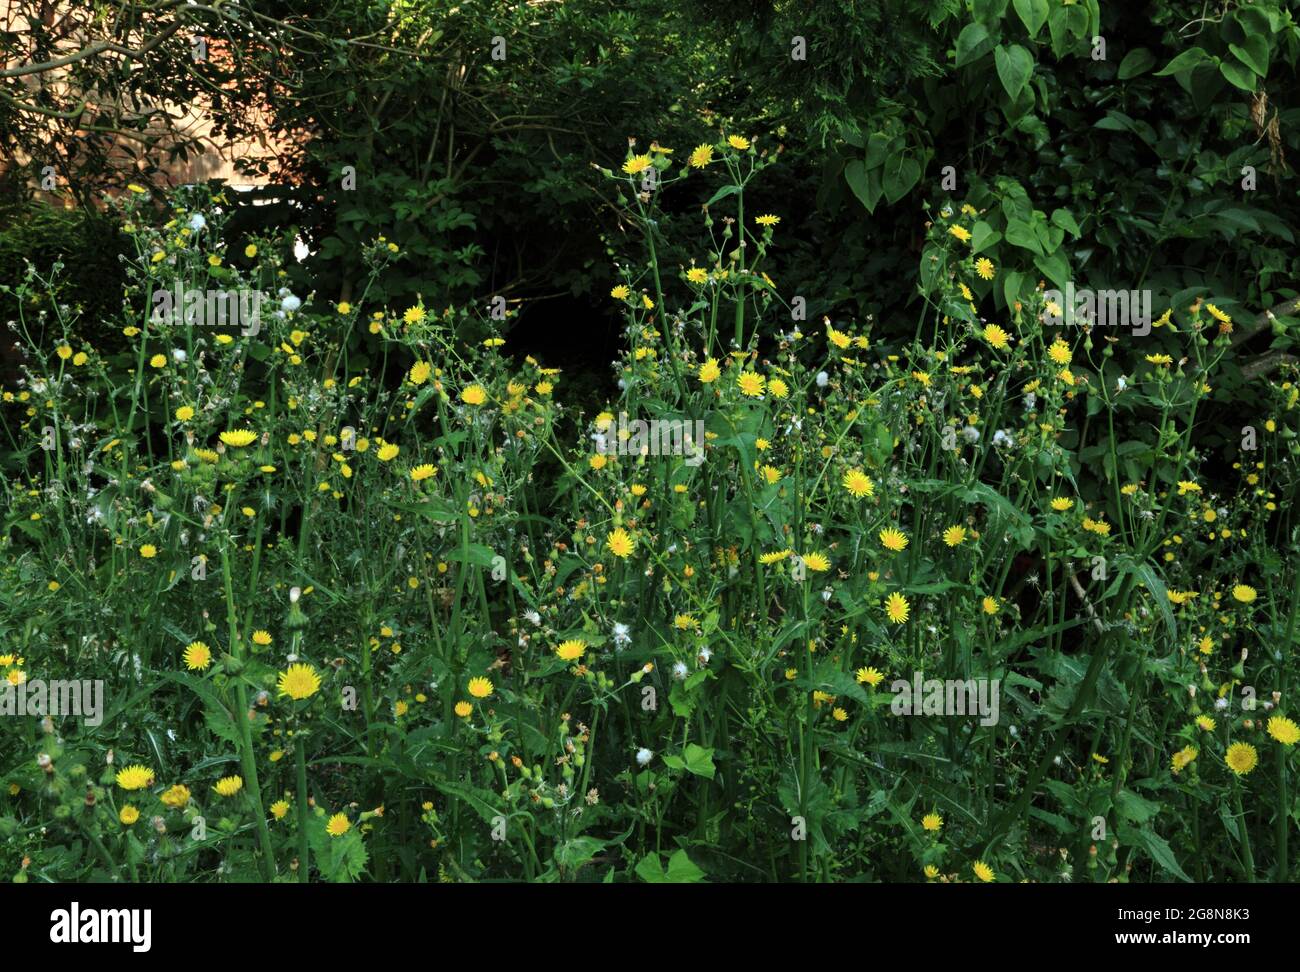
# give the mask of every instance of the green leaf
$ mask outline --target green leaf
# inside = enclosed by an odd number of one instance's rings
[[[999,78],[1009,97],[1015,99],[1028,82],[1033,72],[1034,62],[1032,55],[1023,47],[1014,44],[1009,46],[999,45],[995,51],[995,64]]]
[[[850,188],[858,199],[869,212],[873,212],[880,196],[879,192],[872,193],[867,167],[863,161],[856,159],[851,159],[844,168],[844,177]]]
[[[883,169],[882,186],[886,198],[890,204],[896,203],[908,193],[920,178],[921,172],[919,164],[908,156],[900,152],[888,158]]]
[[[1149,854],[1156,863],[1166,871],[1184,881],[1188,882],[1192,880],[1180,867],[1174,854],[1167,841],[1151,830],[1144,828],[1140,829],[1122,828],[1119,834],[1119,840],[1122,845],[1137,847]]]
[[[1209,60],[1209,56],[1202,48],[1193,47],[1177,55],[1160,71],[1156,72],[1156,76],[1163,76],[1172,75],[1187,71]]]
[[[1014,7],[1020,19],[1025,26],[1031,38],[1035,38],[1046,22],[1049,14],[1049,6],[1047,0],[1014,0]]]
[[[1126,80],[1149,71],[1156,63],[1156,57],[1146,47],[1139,47],[1128,52],[1122,60],[1119,66],[1118,73],[1119,80]]]
[[[1076,221],[1070,212],[1064,209],[1056,209],[1051,215],[1051,222],[1055,225],[1069,232],[1077,239],[1081,236],[1081,231]]]
[[[962,30],[956,42],[956,56],[955,63],[958,68],[981,57],[993,48],[993,42],[987,30],[981,23],[970,23]]]
[[[989,247],[996,245],[1002,238],[1001,234],[988,223],[982,220],[976,222],[972,228],[971,251],[972,255],[976,254]]]
[[[1229,44],[1229,50],[1237,59],[1261,78],[1267,75],[1269,60],[1269,42],[1264,36],[1257,34],[1247,35],[1241,45]]]
[[[683,761],[685,769],[695,775],[711,779],[715,777],[716,769],[713,763],[714,748],[706,748],[690,742],[685,748],[683,755]]]
[[[1248,68],[1238,62],[1223,60],[1219,65],[1220,72],[1230,83],[1241,90],[1248,92],[1254,92],[1257,80],[1255,74]]]
[[[670,856],[667,872],[667,880],[671,883],[699,883],[705,876],[705,872],[692,862],[684,849],[679,849]]]

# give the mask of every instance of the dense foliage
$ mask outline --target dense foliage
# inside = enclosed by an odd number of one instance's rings
[[[1300,35],[1287,2],[1232,4],[1190,22],[1180,5],[1015,0],[776,3],[379,3],[344,1],[223,9],[225,51],[184,74],[209,79],[230,138],[270,120],[286,151],[252,169],[278,181],[276,206],[245,206],[223,186],[153,187],[162,158],[121,179],[103,218],[9,216],[0,298],[14,340],[3,390],[0,689],[65,677],[104,682],[103,719],[0,719],[0,870],[21,880],[1294,880],[1295,655],[1300,639],[1296,329],[1295,67]],[[899,682],[971,679],[1000,687],[1000,714],[898,713]],[[1150,320],[1059,322],[1069,288],[1149,294]],[[248,296],[244,320],[223,325],[156,314],[160,293]],[[88,199],[117,172],[106,148],[96,163],[60,168],[68,195]],[[39,138],[30,163],[5,169],[11,214],[32,213],[22,180],[38,175]],[[630,421],[654,419],[691,438],[646,439]],[[25,120],[24,94],[10,86],[3,110]]]

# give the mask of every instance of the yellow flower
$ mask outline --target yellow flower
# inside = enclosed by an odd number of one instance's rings
[[[843,474],[842,487],[855,499],[870,498],[874,495],[874,483],[870,477],[860,469],[850,469]]]
[[[465,403],[472,406],[480,406],[486,401],[487,397],[486,391],[480,385],[474,384],[462,389],[460,396],[461,400]]]
[[[847,334],[839,331],[827,323],[827,336],[829,341],[838,348],[842,349],[846,349],[852,344],[852,338]]]
[[[156,354],[150,358],[150,366],[158,370],[165,367],[167,358],[162,354]]]
[[[1070,365],[1072,358],[1072,353],[1068,344],[1062,339],[1058,337],[1048,348],[1048,355],[1053,362],[1063,367]]]
[[[1053,510],[1059,512],[1064,512],[1069,510],[1073,507],[1074,503],[1073,499],[1062,497],[1057,497],[1052,499],[1050,505]]]
[[[935,812],[931,812],[924,816],[921,823],[924,830],[932,832],[937,832],[943,827],[943,821],[942,816]]]
[[[174,414],[176,419],[183,422],[193,418],[195,411],[193,407],[186,405],[177,408]]]
[[[782,474],[776,467],[769,465],[764,465],[760,471],[765,481],[769,484],[774,484],[780,480]]]
[[[764,394],[765,378],[753,372],[742,372],[737,379],[737,384],[743,394],[750,397],[760,397]]]
[[[116,774],[115,781],[120,788],[130,791],[142,789],[152,785],[154,781],[154,772],[149,768],[139,764],[133,764],[125,767]]]
[[[837,721],[842,722],[848,720],[848,713],[841,707],[835,707],[832,711],[832,717]]]
[[[455,714],[461,718],[468,718],[472,712],[472,704],[467,701],[461,700],[456,703],[454,709]]]
[[[189,802],[191,798],[191,791],[184,784],[176,784],[171,787],[160,796],[160,800],[167,806],[176,809],[183,809]]]
[[[692,151],[688,159],[688,164],[694,168],[701,169],[710,164],[713,159],[713,145],[701,144]]]
[[[430,363],[423,361],[417,361],[411,368],[408,374],[408,378],[413,385],[421,385],[426,382],[432,373],[432,367]]]
[[[140,812],[134,805],[123,805],[119,813],[119,820],[123,825],[130,826],[137,822],[140,816]]]
[[[864,667],[858,669],[855,675],[857,683],[869,684],[872,688],[876,688],[884,679],[884,674],[874,667]]]
[[[348,832],[351,826],[349,821],[344,813],[339,812],[330,817],[326,826],[326,832],[331,837],[339,837]]]
[[[962,226],[954,224],[949,229],[949,233],[961,242],[969,242],[971,238],[971,233]]]
[[[204,642],[196,640],[188,645],[184,652],[183,659],[189,670],[205,670],[211,664],[211,650]]]
[[[1291,719],[1284,716],[1276,715],[1270,718],[1267,725],[1268,734],[1282,745],[1290,747],[1300,740],[1300,727]]]
[[[633,156],[624,162],[621,170],[628,175],[635,175],[651,167],[651,157],[647,154]]]
[[[378,449],[376,453],[377,458],[382,462],[386,462],[390,461],[398,455],[400,451],[400,447],[395,444],[387,443],[383,443]]]
[[[1171,770],[1176,775],[1178,774],[1197,757],[1198,751],[1195,747],[1188,746],[1173,755],[1171,759]]]
[[[482,699],[493,695],[494,687],[491,681],[485,677],[476,677],[470,679],[466,688],[472,697]]]
[[[242,790],[244,783],[242,777],[235,775],[222,778],[215,784],[214,789],[217,794],[223,797],[232,797]]]
[[[789,392],[788,386],[784,380],[780,378],[772,378],[768,384],[768,390],[774,399],[783,399],[788,396]]]
[[[426,315],[425,309],[420,304],[409,308],[404,312],[403,319],[406,324],[411,325],[416,325],[420,323],[425,319]]]
[[[756,217],[755,222],[759,225],[766,227],[772,227],[780,224],[780,217],[772,214],[766,214]]]
[[[686,277],[689,282],[697,285],[705,283],[708,278],[708,274],[705,269],[698,267],[692,267],[686,273]]]
[[[1234,599],[1243,604],[1249,604],[1256,600],[1257,596],[1256,590],[1252,586],[1241,584],[1236,584],[1232,590],[1232,595]]]
[[[615,299],[624,300],[630,295],[630,290],[627,285],[619,284],[612,288],[610,292],[610,296]]]
[[[410,470],[410,478],[414,481],[418,482],[432,477],[437,474],[434,466],[430,464],[422,464],[415,467]]]
[[[273,817],[277,820],[283,819],[287,814],[290,808],[289,802],[281,798],[270,805],[269,809]]]
[[[635,540],[621,527],[609,532],[606,541],[606,546],[615,557],[626,558],[632,553],[635,547]]]
[[[287,670],[281,673],[276,686],[281,697],[286,695],[296,701],[308,698],[319,690],[321,683],[320,677],[316,671],[311,665],[300,663],[289,665]]]
[[[219,437],[222,443],[229,447],[240,448],[248,446],[257,439],[257,434],[250,429],[244,428],[221,432]]]
[[[1209,732],[1216,728],[1216,723],[1214,719],[1207,715],[1201,715],[1196,719],[1196,723],[1201,730]]]
[[[975,265],[976,274],[986,281],[992,280],[995,275],[995,268],[993,263],[987,258],[980,258]]]
[[[830,569],[830,561],[823,553],[813,552],[803,556],[802,561],[807,570],[815,572],[824,572]]]
[[[721,372],[717,360],[713,358],[709,358],[699,367],[698,377],[701,382],[706,384],[711,383],[719,377]]]
[[[948,547],[957,547],[967,539],[967,532],[964,527],[954,525],[946,529],[943,534],[943,540]]]
[[[981,881],[987,883],[994,881],[995,877],[995,872],[988,864],[981,860],[977,860],[972,866],[973,873]]]
[[[750,146],[750,142],[746,137],[735,135],[728,136],[728,144],[734,149],[741,151],[747,150]]]
[[[793,555],[793,551],[789,549],[784,550],[764,553],[760,555],[760,563],[764,565],[770,565],[781,561],[788,558]]]
[[[1237,742],[1229,746],[1225,758],[1226,765],[1238,776],[1244,776],[1248,774],[1256,767],[1258,761],[1257,750],[1249,743]]]
[[[258,629],[253,632],[251,638],[254,643],[264,647],[272,644],[273,639],[270,633],[263,629]]]
[[[246,246],[244,252],[245,256],[250,259],[256,256],[258,249],[256,245],[251,243]]]
[[[151,559],[157,555],[157,550],[155,546],[151,544],[142,544],[139,549],[139,553],[142,558]]]
[[[895,592],[890,594],[886,601],[886,612],[889,620],[896,624],[901,624],[907,621],[909,616],[909,603],[901,593]]]
[[[990,596],[985,596],[982,600],[981,606],[984,613],[988,615],[993,615],[997,613],[999,609],[999,604],[997,600]]]
[[[555,649],[555,654],[562,660],[568,662],[575,661],[583,656],[586,650],[586,643],[577,639],[571,639],[563,642]]]
[[[1010,338],[1008,332],[998,325],[994,324],[990,324],[984,329],[983,334],[984,339],[993,347],[999,350],[1003,350],[1007,348]]]
[[[894,552],[899,552],[905,549],[908,545],[909,541],[906,535],[901,531],[893,527],[882,529],[879,533],[879,539],[883,547]]]

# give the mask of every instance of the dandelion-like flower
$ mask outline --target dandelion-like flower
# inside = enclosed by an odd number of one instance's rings
[[[277,685],[278,692],[282,696],[288,696],[296,701],[308,698],[316,693],[321,685],[321,678],[314,668],[309,664],[298,663],[289,666],[287,670],[279,674]]]
[[[242,789],[244,784],[243,778],[237,775],[231,775],[233,776],[223,777],[215,784],[214,789],[219,796],[227,798],[232,797],[239,793]]]
[[[1229,746],[1225,756],[1225,764],[1238,776],[1244,776],[1248,774],[1256,767],[1258,760],[1258,754],[1254,746],[1248,743],[1236,742]]]
[[[154,781],[154,773],[152,769],[139,764],[133,764],[125,767],[116,774],[115,781],[121,789],[132,791],[149,787]]]

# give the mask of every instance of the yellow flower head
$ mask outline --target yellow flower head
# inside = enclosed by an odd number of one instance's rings
[[[862,469],[850,469],[843,474],[842,487],[855,499],[870,498],[874,495],[874,482]]]
[[[242,790],[244,783],[243,778],[237,775],[231,775],[233,776],[223,777],[215,784],[214,789],[217,794],[223,797],[229,798],[234,796]]]
[[[1258,757],[1255,747],[1248,743],[1237,742],[1229,746],[1224,759],[1227,765],[1237,776],[1244,776],[1250,773],[1257,765]]]
[[[977,860],[972,866],[973,873],[981,881],[987,883],[994,881],[996,876],[994,871],[988,864],[981,860]]]
[[[908,601],[901,593],[895,592],[890,594],[886,601],[886,612],[889,620],[896,624],[902,624],[908,620],[910,608]]]
[[[289,666],[287,670],[279,674],[277,685],[278,692],[282,696],[288,696],[296,701],[308,698],[319,690],[321,683],[321,677],[311,665],[300,663],[296,663]]]
[[[942,816],[934,811],[925,815],[922,820],[922,826],[924,830],[931,832],[937,832],[943,827],[943,821]]]
[[[352,826],[344,813],[339,812],[330,817],[326,826],[326,832],[331,837],[339,837],[347,833]]]
[[[615,557],[626,558],[632,553],[635,547],[635,540],[621,527],[609,532],[606,541],[606,546]]]
[[[890,528],[882,529],[879,534],[879,539],[883,547],[888,550],[895,552],[899,552],[903,550],[908,546],[909,540],[905,533],[895,528]]]
[[[184,652],[183,659],[189,670],[205,670],[211,663],[211,650],[204,642],[196,640],[188,645]]]
[[[1300,727],[1292,719],[1279,715],[1271,716],[1267,725],[1268,734],[1282,745],[1290,747],[1300,740]]]
[[[474,677],[469,680],[467,687],[469,694],[475,698],[486,698],[492,695],[494,691],[494,687],[491,681],[485,677]]]
[[[221,432],[219,437],[222,443],[233,448],[240,448],[248,446],[257,439],[257,434],[252,430],[244,428]]]
[[[116,774],[115,781],[120,788],[130,791],[142,789],[151,785],[154,781],[154,772],[150,768],[137,764],[133,764],[125,767]]]
[[[480,406],[487,400],[486,390],[479,385],[475,384],[462,389],[460,396],[462,402],[475,407]]]
[[[555,650],[555,654],[562,660],[568,662],[576,661],[585,653],[587,646],[582,640],[574,639],[563,641]]]
[[[874,667],[864,667],[858,669],[855,676],[857,682],[870,685],[872,688],[876,688],[884,679],[884,674]]]

